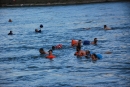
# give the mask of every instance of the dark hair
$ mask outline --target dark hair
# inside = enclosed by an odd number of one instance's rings
[[[104,28],[108,27],[106,26],[108,25],[104,25]]]
[[[52,50],[47,51],[50,52],[50,51],[53,52]]]
[[[94,38],[94,44],[97,44],[97,38]]]
[[[52,46],[52,50],[55,50],[55,46]]]
[[[43,50],[43,48],[38,49],[41,50]]]
[[[95,58],[97,58],[97,56],[94,52],[92,55],[94,55]]]
[[[41,23],[40,28],[43,28],[43,25]]]

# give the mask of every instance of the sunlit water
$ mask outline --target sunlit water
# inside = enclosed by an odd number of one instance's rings
[[[35,86],[33,87],[50,86],[70,86],[105,87],[129,87],[130,85],[130,24],[130,2],[116,2],[112,3],[100,3],[92,4],[74,5],[62,6],[24,7],[0,8],[0,87],[11,87],[15,86],[20,87],[29,87]],[[92,41],[96,36],[98,39],[98,46],[89,45],[85,46],[85,45],[82,46],[82,50],[89,50],[93,52],[102,54],[103,58],[95,62],[91,61],[91,59],[87,59],[84,57],[80,58],[74,57],[75,48],[71,47],[71,40],[74,39],[88,40]],[[42,47],[47,51],[51,48],[52,45],[56,45],[58,44],[63,44],[63,48],[58,50],[53,51],[53,53],[56,57],[55,59],[51,60],[45,58],[45,55],[40,55],[38,50]],[[44,28],[42,28],[42,33],[34,33],[35,28],[39,28],[40,23],[44,25]],[[103,28],[104,23],[113,29],[106,31]],[[6,34],[8,34],[11,29],[15,35],[10,36]],[[113,52],[110,54],[104,54],[108,51]],[[9,19],[12,19],[13,22],[8,22]],[[91,28],[88,31],[87,28]]]

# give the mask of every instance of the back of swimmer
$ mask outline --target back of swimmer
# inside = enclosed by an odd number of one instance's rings
[[[47,57],[45,58],[52,59],[56,57],[52,54],[52,50],[47,51],[49,52],[49,55],[45,56]]]

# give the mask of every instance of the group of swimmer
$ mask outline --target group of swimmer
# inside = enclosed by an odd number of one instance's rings
[[[100,54],[93,53],[88,50],[83,51],[85,50],[81,50],[82,45],[81,47],[82,41],[82,40],[71,40],[71,46],[75,48],[76,48],[76,53],[75,51],[74,56],[81,57],[91,58],[94,62],[95,61],[102,58],[102,55]],[[52,59],[56,57],[53,53],[53,50],[57,49],[61,49],[62,48],[62,44],[59,44],[55,46],[52,46],[51,50],[50,50],[47,52],[42,48],[39,49],[40,54],[46,54],[47,55],[46,58]],[[97,40],[98,42],[97,38],[94,38],[94,41],[86,41],[88,40],[84,41],[83,41],[83,45],[88,45],[92,44],[93,45],[97,45]]]
[[[93,53],[88,50],[81,50],[82,45],[81,47],[81,45],[82,41],[80,40],[79,39],[76,43],[74,39],[73,41],[72,39],[71,46],[76,46],[76,52],[73,54],[78,57],[83,57],[83,56],[87,58],[91,58],[94,62],[95,61],[102,58],[102,55],[100,54]],[[90,41],[85,40],[87,41],[83,41],[83,45],[88,45],[92,44],[93,45],[97,45],[97,40],[98,42],[97,38],[94,38],[94,40],[92,42]]]
[[[95,61],[102,58],[102,55],[100,54],[92,53],[91,51],[87,50],[86,51],[82,50],[81,49],[82,46],[81,45],[83,42],[83,45],[88,45],[92,44],[93,45],[97,45],[97,40],[98,42],[97,38],[93,38],[95,39],[92,41],[84,40],[86,41],[78,40],[71,40],[71,45],[72,47],[76,47],[76,52],[73,54],[78,57],[83,57],[83,56],[87,58],[90,58]],[[46,58],[52,59],[56,57],[53,53],[53,50],[57,49],[61,49],[62,48],[62,44],[59,44],[55,46],[51,46],[53,47],[47,52],[42,48],[39,49],[39,53],[42,54],[46,54],[47,55]],[[40,30],[36,29],[35,30],[36,33],[41,33],[41,28],[43,28],[43,27],[42,23],[40,26]],[[107,25],[104,25],[104,29],[106,30],[110,30],[112,28],[107,27]],[[13,32],[11,31],[7,34],[9,35],[13,35]],[[10,18],[8,22],[12,22],[12,21]]]

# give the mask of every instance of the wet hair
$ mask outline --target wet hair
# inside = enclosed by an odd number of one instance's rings
[[[12,31],[11,31],[7,34],[9,35],[13,35]]]
[[[55,46],[52,46],[52,50],[55,50]]]
[[[104,25],[104,28],[108,27],[106,26],[108,25]]]
[[[43,25],[41,23],[40,28],[43,28]]]
[[[52,50],[47,51],[50,52],[50,51],[53,52]]]
[[[92,55],[94,55],[95,58],[97,58],[97,56],[94,52]]]
[[[43,51],[43,48],[40,48],[39,51]]]
[[[94,38],[94,44],[97,44],[97,38]]]

